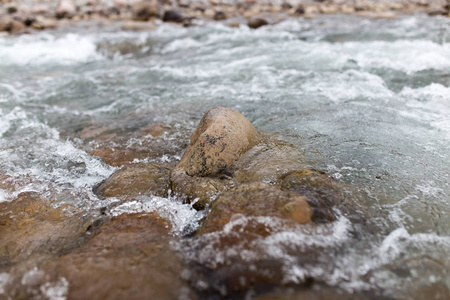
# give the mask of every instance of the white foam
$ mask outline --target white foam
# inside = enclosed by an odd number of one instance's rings
[[[450,68],[450,43],[442,44],[438,44],[431,41],[423,40],[398,40],[391,42],[380,41],[368,42],[347,42],[340,45],[334,45],[335,51],[341,54],[345,54],[349,55],[356,60],[358,64],[364,68],[387,68],[402,71],[409,73],[431,69],[438,70],[445,70]]]
[[[99,159],[91,156],[83,150],[76,148],[72,142],[67,140],[61,140],[57,130],[42,123],[31,117],[20,108],[15,108],[2,121],[7,130],[14,122],[16,129],[16,137],[6,138],[0,140],[0,157],[2,158],[0,165],[6,173],[16,176],[27,176],[32,175],[36,180],[62,185],[70,185],[77,188],[82,187],[90,187],[108,177],[114,172],[115,168],[105,164]],[[18,136],[23,136],[25,133],[26,139],[16,138]]]
[[[201,46],[201,43],[191,38],[184,38],[182,39],[177,39],[171,42],[162,49],[161,53],[166,54],[182,50],[185,50],[193,48],[197,48]]]
[[[53,300],[66,300],[68,295],[69,288],[69,284],[68,280],[64,277],[60,277],[56,282],[48,282],[44,284],[40,287],[40,289],[42,293],[46,298],[46,299]]]
[[[67,34],[58,38],[49,34],[38,34],[40,35],[24,36],[9,40],[0,38],[0,65],[38,65],[51,64],[66,65],[91,61],[103,58],[97,51],[97,46],[92,38],[75,34]]]
[[[367,101],[377,99],[385,101],[394,95],[386,86],[383,79],[376,75],[355,70],[349,70],[342,73],[324,73],[309,80],[301,86],[301,90],[306,93],[316,95],[321,95],[335,102],[337,102],[359,98],[363,98]]]
[[[5,286],[9,283],[10,279],[10,275],[8,273],[2,272],[4,273],[0,273],[0,295],[5,293]]]
[[[124,203],[112,209],[109,213],[113,216],[124,214],[147,212],[156,212],[163,218],[169,220],[172,226],[172,233],[175,235],[180,236],[188,234],[196,230],[198,226],[198,223],[203,217],[204,212],[195,210],[190,204],[184,204],[174,198],[155,197],[157,196],[139,200]]]
[[[10,128],[14,122],[14,121],[26,118],[26,114],[24,110],[23,109],[19,107],[15,107],[15,108],[5,115],[2,114],[2,110],[0,110],[0,117],[1,115],[0,122],[0,137],[2,137]]]
[[[8,201],[10,198],[10,193],[8,191],[1,189],[0,190],[0,203],[3,202]]]
[[[284,270],[282,281],[286,283],[299,283],[308,275],[325,277],[324,266],[313,267],[298,262],[298,254],[304,252],[331,249],[337,247],[348,240],[351,227],[349,220],[341,216],[336,222],[329,224],[310,226],[306,224],[294,226],[288,225],[286,221],[275,217],[259,216],[246,216],[237,213],[231,219],[229,223],[224,226],[223,230],[206,234],[183,242],[181,246],[187,258],[213,269],[228,262],[237,259],[245,261],[250,266],[262,260],[276,260]],[[255,235],[249,240],[240,237],[249,228],[263,228],[268,234],[264,236]],[[226,247],[221,244],[225,243]]]

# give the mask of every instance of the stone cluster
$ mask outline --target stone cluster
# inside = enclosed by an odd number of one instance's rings
[[[193,26],[195,19],[210,20],[224,22],[231,27],[245,25],[255,29],[262,26],[279,22],[288,17],[296,17],[313,18],[319,14],[355,14],[360,16],[378,18],[394,18],[399,14],[406,14],[420,12],[435,16],[439,15],[450,16],[450,2],[445,0],[372,1],[366,0],[349,1],[345,0],[331,0],[319,1],[308,0],[262,1],[238,0],[231,1],[223,0],[117,0],[113,1],[99,0],[48,0],[44,1],[30,0],[1,0],[0,5],[0,32],[13,34],[30,33],[38,30],[51,29],[62,26],[67,26],[75,22],[86,20],[97,20],[105,23],[117,21],[122,21],[122,30],[151,30],[155,28],[155,20],[159,19],[165,22],[179,23],[185,26]]]

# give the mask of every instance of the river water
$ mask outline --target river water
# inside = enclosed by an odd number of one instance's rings
[[[0,38],[0,173],[14,177],[21,187],[15,193],[0,189],[0,201],[11,201],[20,191],[30,190],[45,194],[50,190],[69,191],[87,209],[99,207],[101,201],[91,192],[91,188],[117,170],[92,155],[77,133],[87,126],[111,126],[124,133],[146,125],[163,123],[179,130],[178,139],[186,142],[203,113],[213,106],[228,106],[239,110],[260,130],[279,134],[285,139],[301,145],[310,167],[320,170],[364,194],[363,206],[375,225],[374,232],[356,242],[349,242],[351,230],[349,220],[342,216],[330,226],[316,229],[313,235],[284,229],[254,243],[254,248],[246,251],[250,261],[256,257],[266,256],[279,261],[282,266],[284,284],[297,283],[308,277],[349,292],[376,289],[384,296],[403,299],[416,298],[410,291],[428,291],[431,298],[448,297],[450,287],[450,19],[419,15],[387,20],[335,15],[308,20],[292,19],[256,30],[245,27],[231,28],[219,23],[207,23],[188,28],[164,24],[150,32],[122,32],[116,24],[100,27],[93,25],[17,37]],[[174,199],[155,197],[143,203],[134,203],[116,207],[111,214],[153,209],[172,221],[175,235],[182,236],[193,231],[202,216],[189,206]],[[220,253],[213,249],[221,237],[211,234],[203,238],[183,240],[177,246],[186,253],[186,259],[205,265],[214,265],[219,260],[232,259],[232,254]],[[294,253],[305,246],[320,246],[324,254],[313,263],[301,261]],[[153,159],[176,162],[183,153],[179,148]],[[250,220],[238,219],[226,229]],[[201,253],[189,252],[196,247],[204,247]],[[336,253],[335,248],[347,248]]]

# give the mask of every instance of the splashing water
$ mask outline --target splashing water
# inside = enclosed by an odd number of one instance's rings
[[[206,212],[197,212],[176,198],[142,197],[116,206],[107,212],[112,216],[136,212],[157,212],[171,222],[173,234],[181,238],[175,245],[185,256],[187,263],[197,263],[212,269],[225,265],[231,274],[236,271],[231,265],[236,262],[256,267],[245,271],[264,275],[264,262],[272,262],[280,268],[279,285],[301,283],[309,278],[350,291],[363,291],[378,288],[384,297],[409,298],[408,290],[433,287],[449,290],[450,248],[450,20],[417,15],[391,20],[371,20],[348,16],[327,16],[311,20],[292,19],[256,30],[245,28],[230,28],[218,23],[186,28],[164,24],[149,33],[117,32],[117,25],[98,30],[78,29],[70,33],[61,30],[49,33],[0,39],[0,174],[11,176],[20,188],[12,194],[8,189],[0,189],[0,202],[12,200],[20,191],[30,190],[46,193],[50,189],[70,191],[72,201],[87,204],[86,209],[97,209],[112,199],[101,200],[88,191],[117,170],[89,154],[89,149],[77,134],[90,125],[106,126],[117,124],[115,134],[131,131],[145,123],[164,123],[181,132],[192,132],[204,111],[215,106],[230,106],[242,112],[260,130],[280,133],[287,139],[303,146],[309,166],[323,171],[367,196],[362,203],[375,227],[368,234],[344,216],[327,225],[290,227],[276,218],[235,216],[223,230],[198,237],[189,237],[198,227]],[[58,299],[66,295],[69,284],[65,278],[43,288],[46,295]],[[239,240],[242,231],[253,226],[263,226],[269,233],[251,240],[250,246]],[[181,152],[158,157],[161,162],[180,159]],[[202,278],[199,271],[197,286],[210,287],[216,283]],[[177,139],[187,141],[188,137],[181,134],[161,140],[169,145]],[[7,273],[0,273],[0,294],[8,279]],[[237,242],[225,248],[230,240]]]

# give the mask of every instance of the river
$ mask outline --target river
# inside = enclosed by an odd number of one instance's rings
[[[346,291],[378,290],[385,297],[408,299],[418,297],[407,293],[414,287],[430,288],[431,295],[447,297],[450,289],[450,19],[418,15],[389,19],[371,19],[352,16],[335,15],[306,19],[289,19],[277,24],[252,30],[245,26],[231,28],[219,23],[203,23],[187,28],[161,23],[156,30],[147,32],[127,32],[118,30],[119,25],[97,26],[90,23],[70,29],[64,28],[31,35],[0,38],[0,174],[12,176],[21,188],[13,192],[0,189],[0,202],[10,201],[25,190],[45,194],[55,190],[69,192],[86,210],[98,208],[104,199],[98,199],[91,191],[94,186],[111,175],[116,169],[89,153],[97,141],[85,142],[79,133],[86,127],[107,128],[125,135],[146,125],[165,123],[178,132],[165,140],[171,151],[153,156],[151,160],[177,163],[185,148],[172,143],[174,139],[186,143],[203,113],[213,106],[228,106],[240,111],[260,130],[278,135],[301,146],[309,167],[320,170],[364,194],[362,206],[367,210],[375,229],[373,233],[361,236],[357,242],[348,242],[352,230],[347,218],[341,216],[330,227],[316,229],[313,235],[289,230],[281,231],[255,242],[252,254],[277,260],[282,266],[284,284],[295,284],[309,277]],[[186,254],[186,258],[208,266],[228,256],[213,249],[218,237],[212,235],[199,239],[182,238],[192,233],[202,216],[191,207],[172,198],[155,197],[140,205],[116,207],[111,214],[143,210],[154,210],[169,218],[180,241],[176,246]],[[294,254],[305,245],[320,247],[322,255],[312,263],[303,261]],[[142,143],[139,137],[126,140],[129,145]],[[199,247],[205,247],[201,254],[192,252]]]

